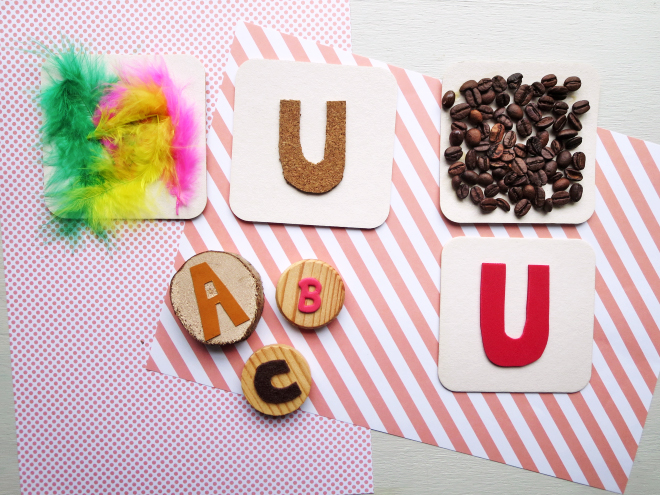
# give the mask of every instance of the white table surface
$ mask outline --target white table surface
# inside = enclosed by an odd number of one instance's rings
[[[544,2],[528,0],[351,0],[353,52],[441,78],[444,68],[453,62],[472,59],[573,60],[588,62],[596,66],[601,77],[600,127],[660,143],[660,129],[655,116],[660,115],[660,2],[652,0],[553,0]],[[373,432],[375,494],[463,494],[514,495],[559,494],[582,495],[604,493],[600,490],[385,434]],[[19,490],[4,277],[0,272],[0,495],[16,495]],[[654,398],[626,491],[627,495],[660,494],[660,401]]]

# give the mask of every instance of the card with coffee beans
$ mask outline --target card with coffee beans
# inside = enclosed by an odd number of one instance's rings
[[[596,70],[588,64],[573,62],[484,62],[459,62],[448,68],[443,83],[441,134],[440,206],[443,213],[449,220],[461,223],[526,223],[579,224],[589,219],[595,208],[595,167],[597,132],[597,117],[600,83]]]

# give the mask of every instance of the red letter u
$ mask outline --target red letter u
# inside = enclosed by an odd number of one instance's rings
[[[528,282],[526,320],[522,335],[515,339],[508,336],[505,331],[505,302],[506,264],[482,263],[480,303],[480,319],[482,339],[486,355],[493,364],[505,367],[518,367],[528,365],[539,359],[543,353],[547,344],[549,332],[549,265],[528,265]]]

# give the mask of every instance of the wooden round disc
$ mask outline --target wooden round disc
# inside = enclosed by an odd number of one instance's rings
[[[336,318],[343,306],[345,294],[344,284],[340,275],[334,267],[320,260],[303,260],[293,264],[283,272],[278,281],[276,292],[276,300],[278,307],[285,318],[294,325],[302,329],[318,329]],[[315,312],[303,312],[298,309],[302,290],[299,283],[302,279],[315,278],[321,285],[320,297],[321,301],[320,307]],[[307,301],[308,305],[312,301]]]
[[[264,302],[263,288],[260,275],[249,262],[237,254],[225,252],[208,251],[194,256],[187,261],[172,278],[170,286],[170,297],[175,314],[191,336],[202,343],[219,345],[232,344],[247,339],[255,329],[262,314]],[[207,340],[205,336],[204,326],[194,286],[191,268],[205,263],[212,272],[227,290],[233,302],[239,306],[238,313],[243,317],[235,321],[246,320],[235,326],[230,316],[231,309],[228,305],[226,310],[222,303],[213,304],[211,308],[212,313],[205,313],[212,319],[217,318],[215,325],[219,327],[220,334]],[[205,296],[211,300],[224,290],[210,281],[204,284]]]
[[[266,346],[258,350],[249,358],[244,367],[241,378],[242,390],[249,403],[259,412],[273,416],[281,416],[297,410],[308,397],[311,387],[311,374],[309,366],[303,355],[295,349],[289,346],[281,344],[275,344]],[[282,388],[287,387],[294,383],[298,384],[301,394],[294,399],[286,402],[276,403],[265,402],[259,395],[255,387],[255,376],[258,365],[277,360],[285,360],[290,371],[285,374],[280,374],[273,376],[270,383],[274,388]]]

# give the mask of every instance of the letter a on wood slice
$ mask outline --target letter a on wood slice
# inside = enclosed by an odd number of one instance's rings
[[[281,312],[288,321],[299,328],[307,330],[316,329],[324,326],[337,317],[343,306],[345,294],[344,284],[340,275],[331,265],[319,260],[303,260],[293,264],[281,275],[277,285],[276,294],[276,301]]]
[[[264,301],[262,282],[258,273],[248,261],[236,254],[224,252],[207,251],[194,256],[187,261],[173,277],[170,286],[170,299],[175,313],[182,325],[196,340],[208,344],[230,344],[245,340],[254,331],[262,314]]]
[[[255,352],[248,360],[244,366],[241,378],[241,384],[244,395],[250,404],[259,412],[273,416],[281,416],[297,410],[307,398],[311,389],[311,374],[309,366],[303,355],[295,349],[289,346],[281,344],[276,344],[263,347]]]
[[[441,257],[440,308],[438,375],[443,386],[455,392],[533,392],[566,393],[577,392],[587,385],[591,377],[593,341],[595,286],[595,254],[590,245],[582,240],[554,239],[475,238],[463,237],[451,240],[443,249]]]

